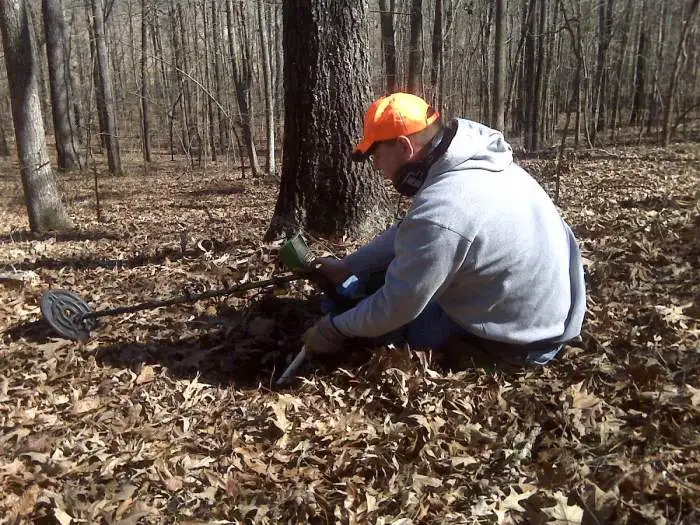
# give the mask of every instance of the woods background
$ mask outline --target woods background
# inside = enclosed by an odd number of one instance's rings
[[[481,1],[449,0],[383,0],[356,4],[368,10],[367,38],[370,45],[366,52],[374,95],[403,89],[427,97],[448,116],[465,116],[505,130],[509,139],[530,152],[557,144],[565,133],[578,148],[648,138],[665,143],[673,133],[687,133],[700,104],[698,85],[699,41],[695,19],[698,1],[568,0]],[[39,96],[45,128],[49,134],[56,124],[60,167],[86,166],[90,153],[111,152],[110,171],[119,172],[119,151],[142,154],[147,162],[154,153],[186,156],[192,163],[226,159],[241,165],[243,175],[278,171],[283,120],[282,1],[187,0],[49,0],[26,0],[31,32],[36,40]],[[8,84],[4,71],[0,80],[0,154],[8,155],[12,134]],[[67,101],[67,115],[52,118],[51,77],[58,95]],[[298,38],[303,40],[315,29],[299,23]]]

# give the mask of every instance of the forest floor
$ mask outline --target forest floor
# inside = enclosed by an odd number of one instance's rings
[[[429,352],[412,353],[404,349],[357,350],[336,363],[306,363],[299,379],[284,389],[273,388],[273,379],[299,349],[301,335],[318,314],[311,287],[301,280],[275,292],[268,290],[103,318],[87,342],[59,339],[40,321],[39,297],[50,288],[71,289],[97,310],[223,287],[236,281],[264,279],[280,272],[275,257],[279,244],[261,244],[277,195],[274,181],[241,179],[223,164],[194,170],[162,157],[145,172],[137,159],[126,159],[127,176],[99,178],[100,217],[97,221],[92,173],[62,175],[62,190],[78,228],[71,234],[33,236],[29,233],[16,162],[0,159],[0,374],[0,523],[363,523],[405,525],[413,523],[700,523],[700,188],[700,143],[677,143],[665,149],[643,146],[595,150],[573,157],[562,180],[561,211],[578,236],[590,273],[589,312],[582,339],[551,365],[514,373],[473,370],[450,372]],[[522,161],[552,195],[551,161]],[[314,250],[344,254],[353,245],[315,245]]]

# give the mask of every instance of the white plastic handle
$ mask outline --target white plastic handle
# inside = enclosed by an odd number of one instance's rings
[[[298,353],[294,359],[289,365],[284,372],[275,383],[277,385],[281,385],[286,383],[289,381],[306,358],[306,349],[305,344]]]

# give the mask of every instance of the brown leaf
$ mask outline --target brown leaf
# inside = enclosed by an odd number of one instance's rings
[[[142,368],[135,382],[138,385],[149,383],[155,379],[155,374],[154,370],[152,366],[148,365],[143,367]]]
[[[73,404],[71,412],[76,415],[81,414],[95,410],[99,407],[101,402],[99,397],[88,397],[77,400]]]

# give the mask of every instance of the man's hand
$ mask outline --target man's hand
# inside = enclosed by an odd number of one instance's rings
[[[313,265],[318,267],[318,270],[328,279],[336,285],[342,284],[351,274],[351,271],[347,265],[341,260],[331,257],[320,257],[313,260]]]
[[[343,343],[346,338],[341,332],[336,329],[332,322],[330,315],[326,315],[304,334],[304,343],[308,353],[314,356],[325,355],[341,351]]]

